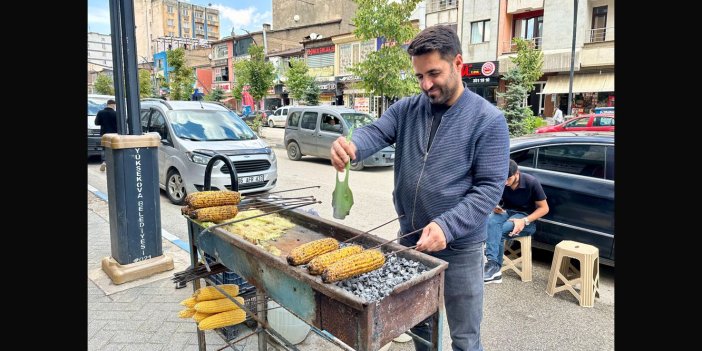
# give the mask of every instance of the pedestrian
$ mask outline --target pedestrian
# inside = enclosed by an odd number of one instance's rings
[[[556,111],[554,112],[553,119],[555,125],[562,123],[564,120],[563,113],[558,106],[557,108],[556,106]]]
[[[106,105],[106,107],[102,110],[98,111],[94,123],[100,126],[100,134],[101,136],[107,133],[118,133],[117,125],[116,102],[112,99],[108,99]],[[101,156],[102,163],[100,167],[100,171],[106,171],[105,153],[103,149]]]
[[[483,350],[480,338],[480,326],[483,314],[483,254],[488,214],[499,201],[508,172],[509,150],[509,133],[504,115],[488,101],[464,87],[461,77],[463,61],[460,41],[454,30],[447,26],[433,26],[423,30],[412,41],[407,50],[411,58],[414,71],[423,94],[403,98],[390,106],[377,121],[354,131],[350,143],[343,137],[336,138],[331,149],[332,164],[337,171],[342,172],[346,163],[352,160],[360,161],[391,144],[396,144],[393,199],[396,211],[400,218],[400,234],[422,229],[419,233],[400,239],[401,244],[407,246],[417,245],[416,249],[448,262],[444,284],[444,303],[454,351]],[[430,317],[410,330],[430,342],[432,327]],[[415,350],[429,350],[428,346],[415,340]]]
[[[539,181],[530,174],[520,172],[517,164],[514,160],[510,160],[509,172],[502,197],[503,205],[495,207],[488,219],[486,251],[487,262],[485,266],[484,279],[485,284],[494,283],[501,283],[502,279],[501,269],[503,260],[504,246],[504,241],[513,238],[533,235],[536,230],[535,221],[548,213],[549,208],[544,191]]]

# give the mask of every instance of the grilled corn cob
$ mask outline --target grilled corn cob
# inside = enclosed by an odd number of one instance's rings
[[[342,259],[330,265],[322,274],[322,278],[325,283],[329,283],[342,280],[368,272],[369,272],[382,267],[385,262],[385,256],[378,250],[364,250],[364,251]]]
[[[307,263],[315,257],[322,254],[335,250],[339,248],[339,243],[336,239],[330,238],[323,238],[325,239],[320,239],[301,245],[291,250],[287,258],[288,263],[295,266]]]
[[[221,190],[217,191],[204,191],[192,193],[187,195],[184,202],[192,208],[197,209],[201,208],[228,205],[238,205],[241,199],[239,192],[237,192],[226,190]]]
[[[217,313],[241,308],[228,298],[222,298],[222,299],[203,301],[196,304],[194,308],[197,312],[210,313]],[[244,298],[239,296],[233,298],[238,302],[243,305],[244,303]]]
[[[240,309],[219,313],[215,314],[204,319],[198,323],[198,328],[201,330],[210,330],[215,328],[219,328],[232,325],[238,324],[242,322],[246,319],[246,312]]]
[[[189,206],[186,205],[181,207],[181,214],[186,216],[190,216],[190,214],[194,209]]]
[[[180,319],[181,318],[187,318],[191,317],[196,313],[195,309],[191,308],[186,308],[188,309],[181,310],[178,315]]]
[[[221,293],[213,286],[206,286],[197,290],[192,296],[197,302],[220,299],[226,297]],[[238,285],[234,284],[224,284],[216,286],[222,289],[228,294],[232,296],[238,295],[239,291]],[[182,302],[189,301],[187,299]]]
[[[224,205],[222,206],[206,207],[198,209],[192,210],[188,216],[193,219],[203,222],[214,222],[218,221],[227,220],[235,217],[238,213],[238,209],[236,205]]]
[[[204,319],[210,316],[215,315],[210,313],[198,312],[196,310],[192,317],[197,323],[201,322]]]
[[[314,258],[309,262],[308,267],[309,273],[313,275],[317,275],[322,274],[324,270],[330,265],[344,258],[360,252],[364,249],[358,245],[352,245],[346,247],[323,254],[318,256]]]
[[[195,297],[190,297],[180,302],[180,305],[182,305],[186,307],[187,308],[193,308],[197,301]]]

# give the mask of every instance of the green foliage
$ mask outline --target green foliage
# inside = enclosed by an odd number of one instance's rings
[[[519,136],[533,132],[542,122],[542,118],[534,116],[530,106],[525,104],[528,94],[534,88],[534,84],[542,74],[543,54],[542,52],[534,48],[531,42],[520,38],[512,38],[517,47],[517,56],[510,59],[515,63],[515,67],[509,70],[504,74],[503,78],[507,83],[507,89],[505,93],[498,93],[498,97],[504,98],[504,104],[502,110],[506,118],[511,136]]]
[[[224,91],[218,86],[211,90],[210,90],[209,94],[205,95],[205,100],[208,101],[219,101],[224,98]]]
[[[366,60],[356,65],[350,69],[354,74],[362,78],[361,86],[369,93],[388,97],[400,97],[418,93],[419,89],[413,70],[410,56],[401,48],[402,44],[412,39],[419,32],[410,24],[409,17],[420,0],[402,0],[398,2],[390,2],[386,0],[354,0],[358,6],[353,22],[356,27],[354,34],[361,40],[375,39],[382,36],[389,45],[383,46],[380,50],[369,54]]]
[[[249,60],[237,62],[234,66],[234,72],[236,79],[236,83],[232,91],[233,96],[238,99],[241,99],[243,87],[249,85],[249,92],[255,101],[258,101],[265,97],[269,88],[273,85],[275,77],[275,68],[271,62],[265,61],[265,56],[263,51],[263,47],[256,45],[250,45],[248,52],[250,56]]]
[[[98,74],[94,82],[94,88],[96,93],[106,95],[115,95],[115,90],[113,80],[111,76],[106,74],[100,73],[102,74]]]
[[[153,96],[153,88],[151,74],[150,70],[143,69],[139,69],[139,94],[140,98],[144,98]]]
[[[306,90],[314,79],[314,78],[308,75],[309,68],[305,61],[302,59],[293,58],[290,62],[291,67],[288,70],[286,74],[287,79],[285,83],[292,98],[296,100],[302,100]]]
[[[308,86],[304,92],[304,99],[308,105],[313,106],[319,105],[319,101],[320,91],[319,87],[313,82],[315,81],[311,81]]]
[[[186,65],[184,48],[179,48],[167,51],[168,66],[174,68],[169,74],[170,88],[170,100],[189,100],[193,92],[193,87],[195,80],[195,75],[194,70]]]

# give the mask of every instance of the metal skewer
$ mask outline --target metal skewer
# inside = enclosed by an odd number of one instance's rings
[[[392,239],[380,244],[370,248],[368,249],[375,249],[380,247],[384,245],[402,238],[421,231],[425,228],[421,228],[419,229],[406,234],[401,235],[396,238]]]
[[[387,257],[407,250],[416,248],[419,245],[413,245],[415,246],[406,247],[402,249],[392,252],[386,254],[383,256]]]
[[[382,224],[363,233],[359,234],[355,236],[345,240],[343,243],[347,243],[361,236],[368,234],[372,231],[382,227],[390,223],[403,217],[405,215],[400,215],[400,216],[396,218]]]

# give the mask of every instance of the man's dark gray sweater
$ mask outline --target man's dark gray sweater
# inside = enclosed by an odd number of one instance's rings
[[[406,233],[421,228],[434,221],[442,228],[448,243],[458,247],[462,245],[486,240],[486,222],[489,213],[500,200],[508,173],[509,151],[509,134],[504,114],[490,103],[467,89],[459,98],[444,114],[428,151],[427,147],[432,122],[431,105],[425,94],[404,98],[389,107],[375,123],[354,131],[352,139],[357,148],[356,158],[363,159],[370,156],[387,145],[396,144],[396,158],[394,168],[394,183],[393,200],[398,215],[405,215],[400,220],[401,232]],[[402,242],[415,242],[420,238],[417,234]]]

